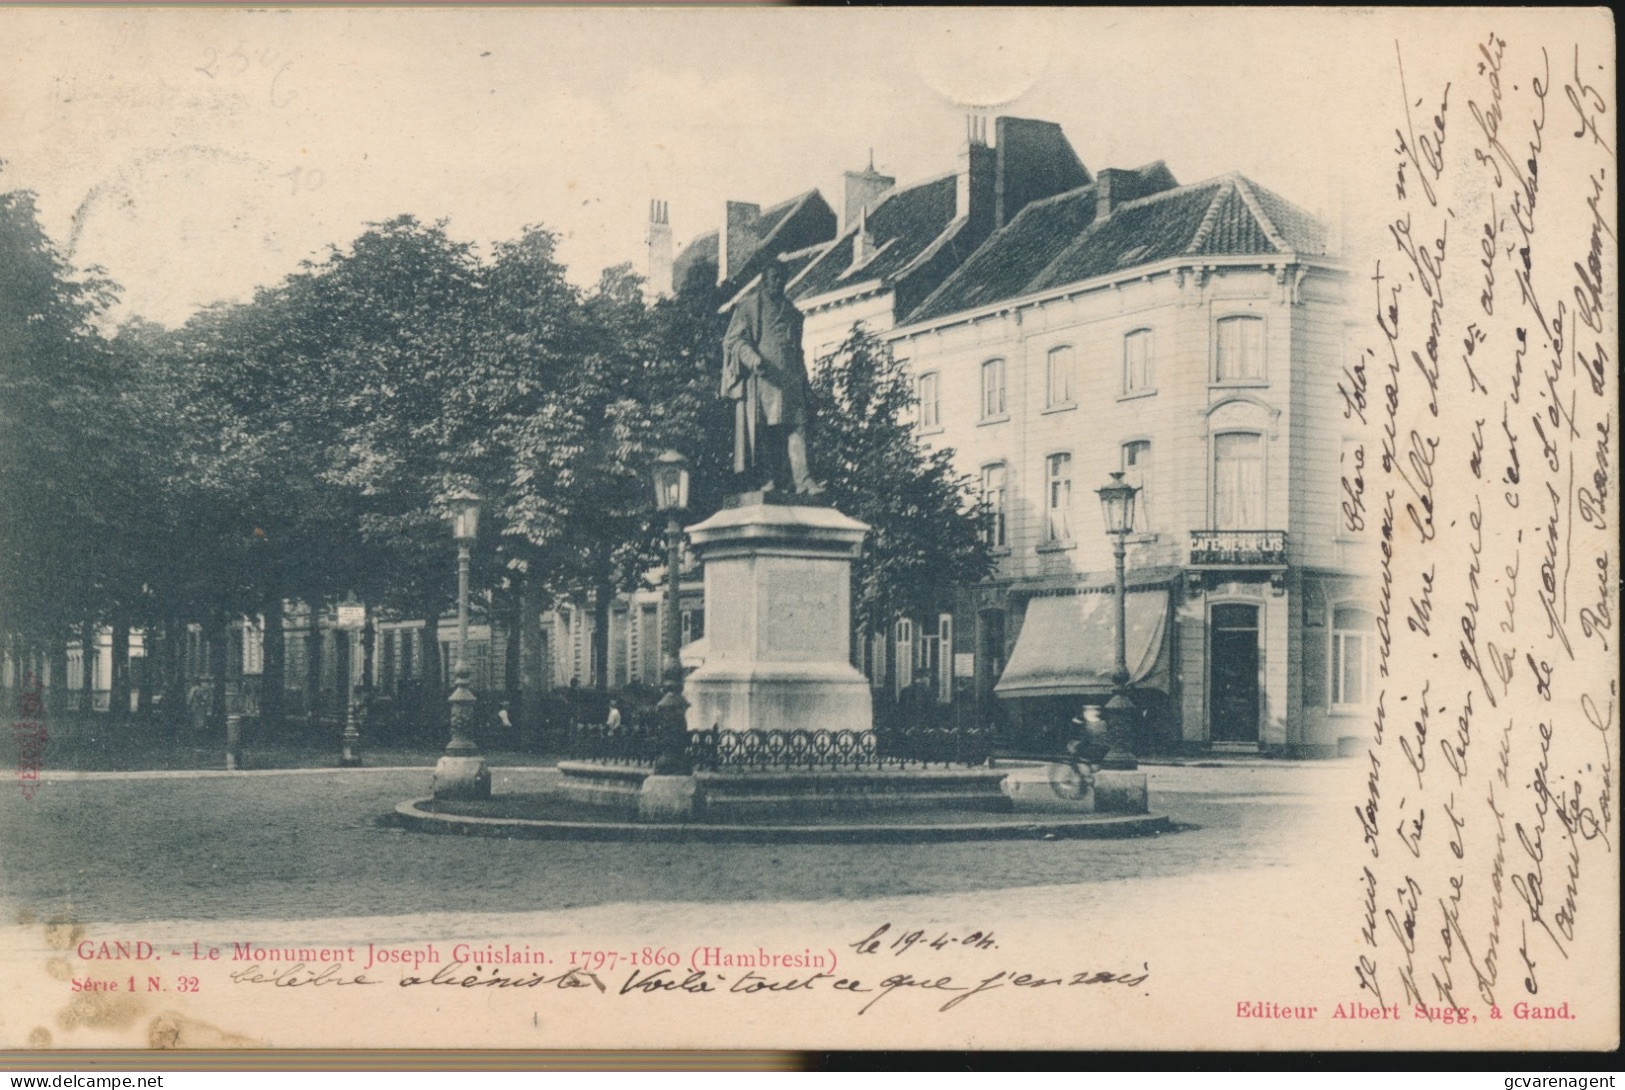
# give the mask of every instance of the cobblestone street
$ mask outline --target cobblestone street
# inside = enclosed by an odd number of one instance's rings
[[[271,919],[540,911],[623,902],[801,901],[1003,890],[1020,887],[1172,877],[1219,869],[1289,866],[1311,847],[1298,833],[1319,799],[1328,801],[1348,763],[1301,764],[1257,762],[1220,767],[1149,766],[1153,810],[1168,813],[1182,830],[1159,838],[1119,841],[1022,841],[896,845],[734,845],[552,842],[435,836],[403,832],[386,819],[395,802],[428,794],[429,767],[215,773],[157,772],[47,774],[32,801],[11,789],[0,802],[0,826],[9,832],[1,873],[8,912],[68,913],[82,920]],[[494,768],[495,791],[541,790],[555,774],[550,768]]]

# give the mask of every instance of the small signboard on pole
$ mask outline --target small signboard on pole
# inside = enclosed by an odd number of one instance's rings
[[[344,629],[361,629],[365,627],[367,607],[361,603],[340,603],[337,607],[337,626]]]

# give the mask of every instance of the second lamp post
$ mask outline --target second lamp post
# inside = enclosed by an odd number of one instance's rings
[[[435,798],[486,798],[490,796],[490,773],[471,736],[476,699],[469,687],[471,676],[467,660],[469,617],[469,578],[472,546],[476,538],[480,505],[479,498],[466,492],[451,496],[449,517],[458,551],[458,630],[452,692],[447,700],[450,706],[450,741],[435,770],[433,792]]]
[[[682,694],[683,672],[681,661],[680,569],[682,530],[681,517],[688,507],[689,472],[687,459],[679,452],[667,450],[658,457],[653,470],[656,510],[667,515],[666,539],[667,567],[665,590],[665,614],[662,637],[662,668],[664,692],[656,707],[663,743],[657,773],[685,773],[684,756],[687,746],[686,714],[688,703]]]
[[[1109,750],[1100,764],[1105,769],[1128,770],[1138,768],[1130,739],[1138,713],[1131,696],[1126,658],[1126,577],[1125,573],[1126,539],[1134,525],[1135,502],[1139,488],[1124,482],[1122,471],[1111,472],[1111,483],[1096,490],[1101,502],[1107,533],[1112,537],[1115,567],[1115,668],[1112,676],[1113,692],[1103,709]]]

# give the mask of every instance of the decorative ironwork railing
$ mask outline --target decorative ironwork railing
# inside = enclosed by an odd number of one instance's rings
[[[992,728],[894,728],[871,731],[837,730],[710,730],[686,733],[683,740],[673,738],[661,727],[643,724],[610,728],[604,725],[578,724],[572,730],[567,748],[569,757],[625,765],[651,765],[670,751],[680,749],[683,761],[696,770],[727,772],[774,771],[845,771],[984,765],[995,749],[995,737]]]
[[[1264,566],[1284,565],[1286,561],[1286,532],[1277,530],[1191,530],[1190,565],[1249,565]]]
[[[566,756],[574,759],[624,765],[651,765],[666,752],[668,735],[664,731],[643,725],[624,724],[613,728],[603,724],[576,723],[572,726],[565,745]]]

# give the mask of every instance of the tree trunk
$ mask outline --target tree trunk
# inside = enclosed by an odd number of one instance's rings
[[[184,682],[187,626],[176,614],[170,612],[162,622],[163,637],[158,665],[159,688],[162,694],[162,716],[172,728],[178,731],[184,724],[186,716],[186,687]]]
[[[150,722],[153,716],[155,692],[158,688],[159,666],[166,641],[165,636],[156,624],[150,623],[143,626],[143,652],[140,675],[136,680],[138,684],[138,699],[136,713],[141,720]]]
[[[510,705],[510,709],[516,709],[521,695],[521,681],[523,640],[522,636],[523,618],[523,596],[515,593],[512,604],[513,608],[503,613],[504,636],[503,699]]]
[[[517,627],[519,654],[518,672],[520,689],[519,702],[515,706],[518,711],[523,730],[532,731],[532,737],[539,737],[543,726],[542,721],[544,694],[551,686],[552,679],[548,670],[549,665],[543,644],[541,617],[542,592],[539,581],[528,571],[523,577],[518,596],[519,608]]]
[[[85,713],[92,712],[94,705],[95,681],[96,667],[99,656],[98,626],[96,622],[87,620],[80,624],[80,637],[82,660],[81,685],[78,710]]]
[[[204,630],[207,636],[208,674],[211,680],[211,689],[208,725],[211,732],[222,730],[226,713],[227,698],[226,681],[229,619],[218,614]]]
[[[279,588],[268,591],[262,604],[263,626],[263,661],[261,678],[260,711],[261,730],[269,737],[278,737],[283,726],[286,713],[286,646],[284,626],[284,605]]]
[[[130,713],[130,658],[129,654],[130,632],[127,615],[122,611],[116,611],[113,616],[111,638],[111,668],[109,704],[110,717],[122,720],[128,718]]]
[[[595,687],[600,691],[607,691],[610,686],[610,662],[609,655],[611,607],[614,594],[612,585],[608,579],[601,579],[594,588],[593,595],[594,625],[591,650]]]
[[[321,673],[322,639],[319,610],[315,604],[309,604],[307,616],[306,661],[302,665],[305,671],[307,704],[307,721],[314,722],[320,718],[321,708]]]
[[[362,656],[360,683],[362,690],[370,696],[375,684],[374,660],[376,641],[376,627],[373,619],[369,613],[361,636]]]
[[[419,711],[421,724],[432,733],[436,733],[447,711],[446,698],[448,694],[447,679],[441,659],[439,635],[440,607],[433,603],[426,603],[423,610],[424,626],[421,634],[423,655],[422,688],[423,699]]]
[[[62,709],[68,706],[67,685],[67,649],[65,640],[60,638],[52,641],[50,652],[51,656],[50,675],[51,680],[50,707],[53,711]]]

